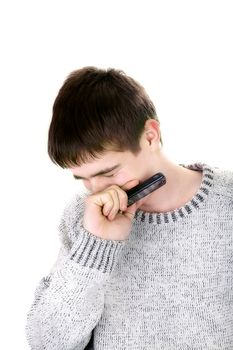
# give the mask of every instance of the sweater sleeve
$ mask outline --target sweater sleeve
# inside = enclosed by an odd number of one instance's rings
[[[93,235],[84,229],[82,225],[82,206],[76,201],[70,206],[66,207],[59,226],[59,233],[61,241],[61,245],[57,260],[53,267],[48,275],[42,278],[35,291],[34,299],[30,309],[27,315],[26,333],[27,340],[32,350],[84,350],[90,340],[93,330],[99,321],[103,312],[104,306],[104,300],[105,284],[110,277],[112,271],[119,258],[120,253],[126,242],[126,241],[103,240]]]

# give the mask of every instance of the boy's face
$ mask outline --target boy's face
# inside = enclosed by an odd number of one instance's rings
[[[92,193],[97,193],[114,184],[120,187],[129,181],[137,179],[141,181],[140,182],[146,179],[145,168],[145,161],[142,156],[141,152],[136,156],[129,151],[119,152],[109,151],[104,154],[100,159],[93,160],[92,162],[83,164],[79,167],[70,168],[75,178],[81,178],[85,187]]]
[[[158,165],[155,159],[155,153],[146,138],[142,138],[140,143],[141,149],[137,155],[135,155],[130,151],[117,152],[115,151],[108,151],[98,159],[93,160],[80,166],[69,168],[73,174],[74,177],[82,180],[85,187],[93,194],[99,192],[112,185],[117,185],[121,187],[129,181],[132,180],[139,180],[140,183],[145,180],[156,172]]]

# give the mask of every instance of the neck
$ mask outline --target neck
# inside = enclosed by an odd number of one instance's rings
[[[181,207],[190,200],[196,194],[200,187],[202,179],[202,172],[197,171],[188,169],[174,163],[167,158],[161,153],[159,161],[158,162],[158,158],[155,163],[156,165],[156,169],[152,169],[156,172],[161,172],[165,175],[166,179],[166,184],[154,192],[149,195],[138,202],[138,208],[144,211],[149,212],[167,212]]]

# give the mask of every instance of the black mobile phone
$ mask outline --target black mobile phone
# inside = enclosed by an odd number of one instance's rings
[[[128,207],[149,194],[162,186],[166,183],[166,179],[164,175],[163,174],[159,172],[149,178],[140,184],[137,185],[129,190],[126,191],[126,192],[128,196],[128,202],[127,207]]]

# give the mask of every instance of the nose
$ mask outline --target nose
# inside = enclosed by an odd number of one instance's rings
[[[84,186],[92,193],[96,193],[100,192],[109,186],[112,185],[111,181],[106,180],[99,177],[100,178],[96,177],[90,179],[84,180],[83,179]]]

